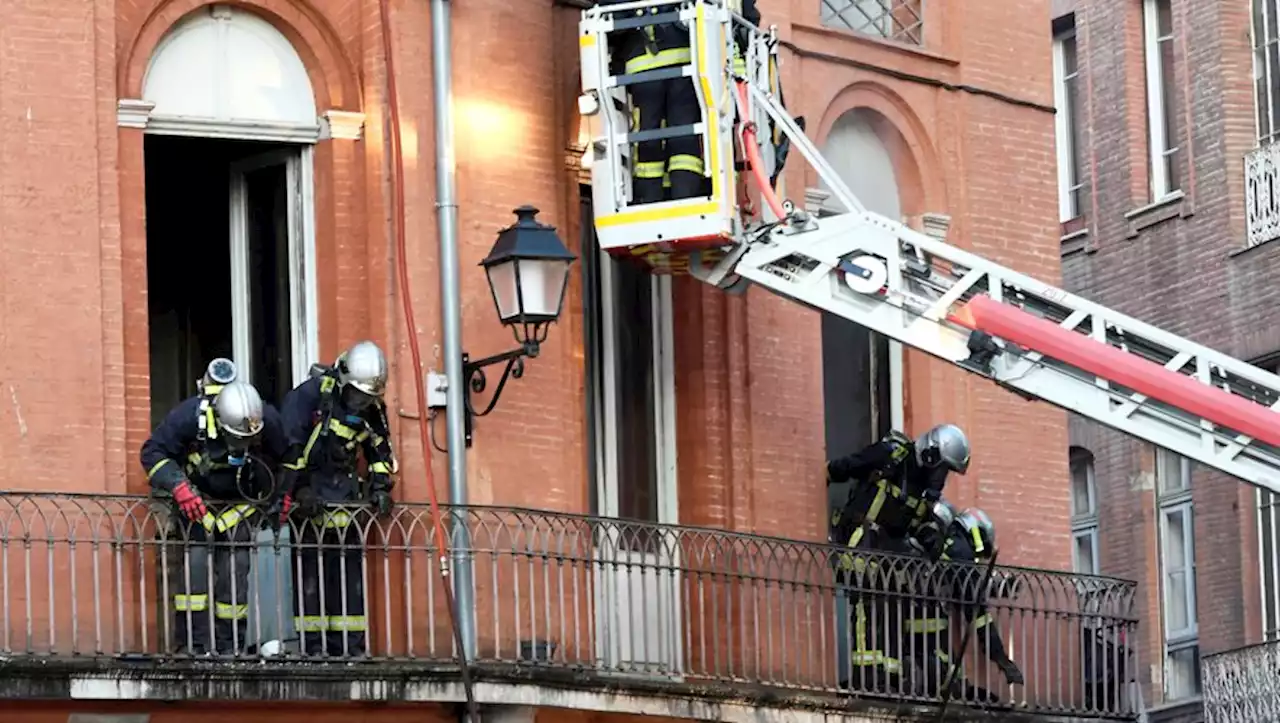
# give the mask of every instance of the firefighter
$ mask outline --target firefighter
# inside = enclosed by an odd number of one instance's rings
[[[970,461],[970,444],[964,432],[955,424],[942,424],[932,428],[914,441],[896,431],[858,452],[829,462],[827,466],[827,485],[854,481],[844,509],[834,515],[832,521],[838,540],[856,548],[868,526],[883,530],[885,539],[905,540],[928,515],[934,504],[939,501],[949,472],[965,475]]]
[[[286,395],[283,411],[289,446],[283,475],[289,492],[280,512],[283,519],[295,512],[304,519],[294,549],[294,580],[301,580],[300,606],[295,605],[295,621],[305,653],[353,656],[364,654],[367,626],[363,581],[365,552],[359,524],[349,508],[354,503],[368,504],[384,515],[391,512],[394,462],[383,398],[389,369],[383,351],[371,341],[361,341],[342,353],[332,367],[314,367],[312,377]],[[358,459],[362,451],[367,465],[367,488],[358,476]],[[338,504],[349,509],[325,507]]]
[[[255,530],[249,521],[257,511],[254,502],[265,502],[278,493],[272,473],[285,452],[282,423],[276,409],[264,403],[254,386],[242,381],[219,383],[235,377],[234,366],[224,359],[225,365],[216,370],[214,363],[199,384],[200,393],[183,401],[164,418],[141,448],[141,461],[154,491],[172,500],[186,544],[186,555],[175,554],[169,570],[178,646],[190,654],[233,654],[246,648],[249,554]],[[212,502],[230,503],[224,510],[209,509]],[[212,601],[209,596],[210,577],[213,589]],[[210,637],[210,611],[213,623]]]
[[[953,659],[953,637],[948,615],[950,607],[958,607],[965,622],[973,626],[977,645],[1002,672],[1010,685],[1023,685],[1024,675],[1005,650],[1001,634],[985,603],[986,591],[981,588],[995,548],[995,528],[989,517],[982,510],[971,508],[953,515],[939,544],[927,539],[919,543],[929,557],[943,562],[946,566],[932,577],[932,584],[905,624],[905,629],[912,641],[910,647],[921,669],[925,671],[924,681],[929,695],[937,695],[951,684],[954,695],[962,695],[969,700],[994,701],[995,695],[964,680],[960,668],[962,661]]]
[[[855,635],[852,662],[865,690],[869,676],[872,689],[890,692],[902,689],[904,672],[899,649],[902,621],[901,598],[904,570],[896,563],[888,565],[867,556],[866,551],[904,555],[913,552],[908,541],[940,498],[948,472],[966,473],[971,455],[968,441],[960,427],[945,423],[931,429],[914,441],[896,431],[861,451],[827,463],[827,485],[853,481],[846,505],[831,518],[836,541],[864,553],[844,552],[837,559],[837,580],[850,586],[851,614]]]
[[[669,184],[669,196],[673,199],[693,197],[704,193],[704,165],[700,138],[694,134],[681,137],[643,141],[633,146],[632,189],[632,204],[648,204],[665,200],[664,185]],[[630,86],[633,127],[639,131],[650,131],[662,128],[696,124],[703,118],[693,80],[685,75],[645,82]],[[629,75],[668,68],[676,68],[692,62],[688,27],[678,23],[662,23],[619,32],[613,45],[624,73]],[[659,8],[636,9],[636,16],[660,14]],[[602,0],[602,4],[613,4],[623,0]]]

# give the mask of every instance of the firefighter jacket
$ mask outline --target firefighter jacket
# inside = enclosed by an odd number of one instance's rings
[[[311,378],[287,394],[282,411],[288,446],[284,464],[290,492],[301,485],[310,485],[322,501],[329,502],[353,501],[365,496],[356,486],[360,453],[364,455],[368,476],[368,493],[389,492],[394,484],[391,478],[394,462],[384,404],[379,400],[359,412],[345,408],[341,401],[336,376],[331,369],[322,374]]]
[[[896,432],[854,454],[830,461],[827,466],[827,484],[853,482],[845,507],[833,514],[832,523],[835,542],[857,547],[867,525],[872,525],[886,537],[896,539],[906,538],[926,518],[931,504],[940,498],[946,477],[946,469],[922,469],[917,462],[913,442]]]
[[[141,447],[141,461],[153,489],[167,493],[186,479],[203,495],[215,500],[241,500],[248,496],[263,499],[277,492],[267,470],[275,471],[285,455],[285,437],[280,414],[271,404],[264,404],[263,429],[248,453],[263,464],[248,463],[238,467],[231,464],[224,435],[218,430],[211,402],[211,396],[206,389],[206,394],[190,397],[172,409]]]

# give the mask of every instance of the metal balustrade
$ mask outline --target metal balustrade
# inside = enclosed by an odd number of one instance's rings
[[[1201,662],[1203,690],[1204,723],[1269,723],[1280,720],[1280,640],[1204,656]]]
[[[822,24],[828,27],[852,31],[912,45],[923,45],[923,9],[921,0],[818,0],[820,4],[820,16]]]
[[[628,681],[698,686],[869,696],[897,701],[936,702],[946,670],[932,650],[959,650],[965,610],[983,589],[1005,646],[1025,675],[1025,684],[1012,687],[982,655],[978,635],[971,635],[953,705],[1120,719],[1134,718],[1128,683],[1135,667],[1126,643],[1135,630],[1132,582],[1010,567],[948,566],[910,557],[866,556],[849,580],[838,582],[841,548],[723,531],[497,507],[451,509],[450,519],[468,528],[476,589],[477,669],[502,666],[526,671],[561,669],[625,686]],[[309,531],[293,523],[276,532],[263,512],[239,521],[239,542],[216,541],[212,551],[233,566],[249,563],[244,588],[218,587],[206,572],[207,601],[175,611],[174,596],[184,591],[200,549],[164,502],[139,497],[9,493],[0,497],[0,649],[7,660],[174,660],[204,654],[212,665],[254,659],[259,665],[307,666],[313,661],[363,659],[366,667],[415,661],[453,665],[453,645],[427,508],[401,505],[383,519],[364,509],[332,509],[348,526]],[[849,661],[860,633],[893,649],[916,673],[887,680],[849,672]],[[326,587],[328,605],[295,622],[295,603],[309,580]],[[951,622],[946,632],[906,634],[902,619],[931,612]],[[221,624],[232,645],[194,644],[221,618],[244,617],[243,625]],[[306,550],[323,552],[316,575],[303,576],[292,561]],[[316,644],[315,618],[329,627],[327,650]],[[849,623],[854,601],[868,612],[865,627]],[[368,625],[351,605],[362,588]]]
[[[1270,143],[1250,151],[1245,157],[1245,166],[1247,237],[1247,246],[1252,247],[1280,237],[1280,144]]]

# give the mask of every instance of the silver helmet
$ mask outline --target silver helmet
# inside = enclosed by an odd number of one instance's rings
[[[229,359],[219,357],[209,363],[203,376],[196,384],[201,393],[210,388],[223,386],[235,381],[238,375],[238,370],[234,362]]]
[[[264,426],[264,404],[257,390],[249,382],[235,381],[224,386],[215,399],[214,408],[219,430],[225,434],[229,445],[237,447],[244,447],[261,432]]]
[[[939,529],[945,532],[957,521],[957,512],[953,504],[944,499],[939,499],[932,507],[930,511],[931,516],[938,526]]]
[[[338,373],[339,383],[343,392],[344,401],[360,408],[375,399],[380,399],[385,395],[388,373],[388,365],[384,353],[374,342],[365,340],[353,345],[339,357],[335,365]],[[355,390],[356,395],[347,390]]]
[[[957,522],[972,542],[976,554],[981,557],[990,557],[996,547],[996,541],[994,524],[989,517],[983,510],[975,508],[966,508],[957,518]]]
[[[931,468],[944,466],[962,475],[966,472],[970,462],[970,445],[965,433],[957,426],[949,423],[936,426],[919,437],[915,443],[917,460],[922,467]]]

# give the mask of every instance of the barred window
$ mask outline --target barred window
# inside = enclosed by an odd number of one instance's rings
[[[819,0],[821,21],[824,26],[857,32],[899,42],[916,45],[923,45],[923,17],[922,0]]]

